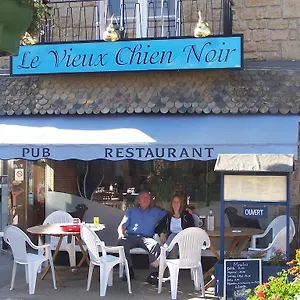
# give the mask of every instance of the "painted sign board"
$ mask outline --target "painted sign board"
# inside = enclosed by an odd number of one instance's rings
[[[143,145],[125,147],[123,146],[112,146],[108,147],[99,145],[87,145],[86,149],[83,145],[79,150],[83,152],[86,151],[97,151],[97,157],[110,160],[114,160],[133,159],[147,161],[145,160],[158,159],[165,159],[175,161],[185,159],[206,160],[216,158],[215,147],[188,146],[184,147],[174,145],[169,147],[141,146]],[[58,147],[44,147],[27,147],[17,148],[18,154],[15,156],[25,159],[48,159],[53,157],[62,152],[62,149]],[[64,152],[69,153],[74,152],[74,149],[72,152],[72,145]]]
[[[246,218],[267,218],[268,216],[268,210],[266,206],[255,207],[243,206],[243,216]]]
[[[224,294],[225,300],[246,300],[249,295],[246,290],[252,290],[258,285],[262,283],[262,266],[261,259],[224,259]]]
[[[20,46],[19,55],[11,57],[11,74],[15,75],[87,73],[163,70],[186,70],[209,69],[241,69],[243,65],[242,45],[243,41],[242,35],[234,35],[229,37],[217,36],[202,38],[190,38],[148,39],[139,39],[114,42],[95,41],[89,42],[65,43],[40,44],[34,45]]]

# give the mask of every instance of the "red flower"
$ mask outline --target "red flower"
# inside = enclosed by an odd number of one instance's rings
[[[278,279],[276,278],[278,277],[273,277],[272,279],[273,281]]]
[[[49,0],[42,0],[43,4],[46,5],[49,3]]]
[[[265,296],[264,291],[260,290],[256,292],[256,296],[260,298],[262,300],[266,299],[265,298]]]
[[[269,283],[265,283],[262,285],[266,288],[269,288]]]

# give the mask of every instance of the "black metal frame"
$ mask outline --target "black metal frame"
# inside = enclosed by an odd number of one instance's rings
[[[175,4],[175,8],[169,4],[168,0],[148,0],[147,11],[148,11],[147,28],[147,35],[142,38],[155,38],[162,37],[162,27],[164,27],[165,34],[163,36],[167,38],[172,37],[192,36],[193,32],[198,20],[198,11],[201,10],[204,21],[208,22],[213,35],[224,36],[228,36],[232,35],[232,0],[218,0],[219,4],[217,6],[214,0],[191,0],[187,1],[179,0],[173,0]],[[49,3],[50,10],[54,19],[46,19],[39,40],[40,43],[76,41],[84,41],[102,39],[102,33],[99,26],[100,14],[106,16],[105,24],[108,25],[110,17],[113,13],[111,4],[101,7],[105,7],[105,12],[99,11],[98,3],[105,0],[96,1],[92,0],[54,0]],[[126,0],[120,0],[120,10],[117,12],[118,16],[119,25],[127,30],[127,36],[123,37],[125,39],[140,38],[135,35],[135,20],[130,23],[129,12],[132,19],[139,19],[142,15],[137,15],[139,6],[138,0],[134,0],[131,9],[126,4]],[[161,21],[161,4],[163,7],[163,15],[166,17]],[[173,18],[176,14],[177,19]]]

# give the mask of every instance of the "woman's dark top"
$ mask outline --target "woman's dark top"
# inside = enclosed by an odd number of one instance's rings
[[[158,224],[155,229],[155,232],[160,235],[161,233],[165,233],[167,236],[171,233],[170,230],[171,220],[173,216],[172,214],[168,213],[165,217],[161,219],[161,220]],[[193,216],[186,211],[184,209],[181,214],[180,216],[181,220],[181,225],[182,229],[184,229],[195,226],[195,224]]]

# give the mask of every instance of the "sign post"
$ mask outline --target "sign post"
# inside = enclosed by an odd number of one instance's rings
[[[224,234],[225,218],[225,204],[238,205],[243,205],[243,211],[244,217],[251,218],[265,218],[267,214],[267,207],[271,205],[286,206],[286,258],[289,259],[290,225],[290,212],[289,173],[293,172],[293,164],[294,160],[293,155],[275,154],[220,154],[217,159],[215,170],[221,172],[220,212],[220,259],[217,264],[224,267],[224,272],[218,274],[219,278],[216,278],[216,286],[215,290],[218,296],[223,296],[227,299],[246,299],[236,295],[231,287],[236,286],[238,290],[241,290],[238,279],[240,277],[243,286],[255,287],[261,282],[263,266],[256,259],[240,260],[246,265],[247,263],[250,270],[241,268],[236,265],[230,278],[226,271],[232,268],[235,260],[225,260]],[[260,272],[255,275],[253,266],[259,263],[260,266],[255,268]],[[246,277],[255,279],[249,281],[247,285],[244,283]]]

